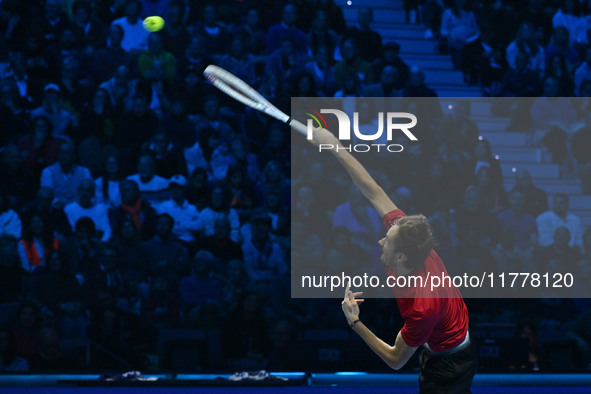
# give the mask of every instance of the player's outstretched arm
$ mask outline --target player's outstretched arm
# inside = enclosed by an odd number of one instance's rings
[[[398,208],[390,198],[389,198],[383,189],[377,184],[373,178],[356,158],[351,155],[348,151],[344,149],[332,149],[330,150],[344,167],[351,177],[353,181],[363,194],[370,202],[381,216]],[[342,147],[338,139],[331,133],[324,129],[314,129],[312,143],[316,146],[323,144],[329,144]]]

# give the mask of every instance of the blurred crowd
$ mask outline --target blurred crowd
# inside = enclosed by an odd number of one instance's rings
[[[397,42],[386,42],[372,29],[373,9],[359,7],[357,25],[346,25],[341,8],[331,0],[270,1],[106,0],[3,0],[0,4],[0,292],[0,371],[33,371],[136,368],[190,368],[163,351],[159,336],[184,328],[218,334],[216,357],[202,361],[201,368],[244,370],[289,368],[289,346],[309,329],[346,329],[336,300],[291,300],[289,275],[292,249],[323,254],[326,260],[369,260],[384,230],[334,161],[318,162],[302,175],[291,180],[291,163],[305,163],[311,151],[304,140],[290,152],[289,129],[262,114],[231,101],[205,82],[202,73],[208,64],[218,64],[250,84],[275,105],[289,114],[290,97],[437,97],[436,92],[425,84],[424,70],[406,65]],[[527,171],[519,171],[514,189],[506,193],[499,163],[469,115],[471,106],[466,101],[452,117],[430,112],[420,134],[427,143],[412,145],[402,153],[376,157],[369,167],[393,170],[375,174],[399,206],[409,214],[420,212],[430,217],[444,262],[467,269],[489,265],[527,271],[573,266],[590,278],[591,234],[569,210],[568,195],[555,195],[550,205]],[[409,23],[424,23],[442,53],[449,53],[469,84],[478,84],[490,96],[589,96],[591,51],[587,50],[586,3],[552,0],[449,2],[405,1]],[[565,327],[577,349],[576,368],[588,366],[591,328],[586,300],[542,299],[500,303],[467,299],[473,322],[520,322],[515,335],[533,337],[527,368],[545,364],[535,344],[536,325]],[[591,176],[590,129],[585,126],[572,135],[562,128],[537,137],[568,176]],[[366,300],[363,320],[383,337],[393,339],[401,324],[394,300]],[[167,23],[162,31],[148,34],[141,21],[149,15],[161,15]],[[587,106],[573,108],[572,119],[584,118]],[[499,114],[523,113],[522,108],[499,108]],[[291,213],[306,219],[291,229]]]

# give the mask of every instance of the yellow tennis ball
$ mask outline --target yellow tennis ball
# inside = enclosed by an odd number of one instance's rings
[[[156,32],[160,30],[164,27],[165,23],[164,19],[162,17],[158,16],[149,16],[145,18],[143,22],[143,26],[147,31],[152,32]]]

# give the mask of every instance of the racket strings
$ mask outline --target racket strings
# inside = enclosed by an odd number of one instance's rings
[[[291,122],[291,118],[280,110],[278,109],[259,93],[243,81],[238,78],[227,71],[215,65],[210,65],[204,70],[204,74],[208,80],[212,84],[224,93],[238,101],[244,104],[262,112],[284,123]]]
[[[257,108],[262,105],[262,103],[258,103],[246,95],[239,87],[225,82],[215,77],[215,76],[211,74],[207,77],[210,82],[224,93],[230,96],[239,101],[243,102],[244,104],[254,108]]]

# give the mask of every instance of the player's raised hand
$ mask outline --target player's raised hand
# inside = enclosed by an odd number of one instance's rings
[[[365,300],[356,298],[362,295],[362,292],[352,292],[349,285],[347,285],[344,298],[342,302],[342,309],[348,322],[350,325],[354,322],[359,319],[360,310],[359,305]]]

